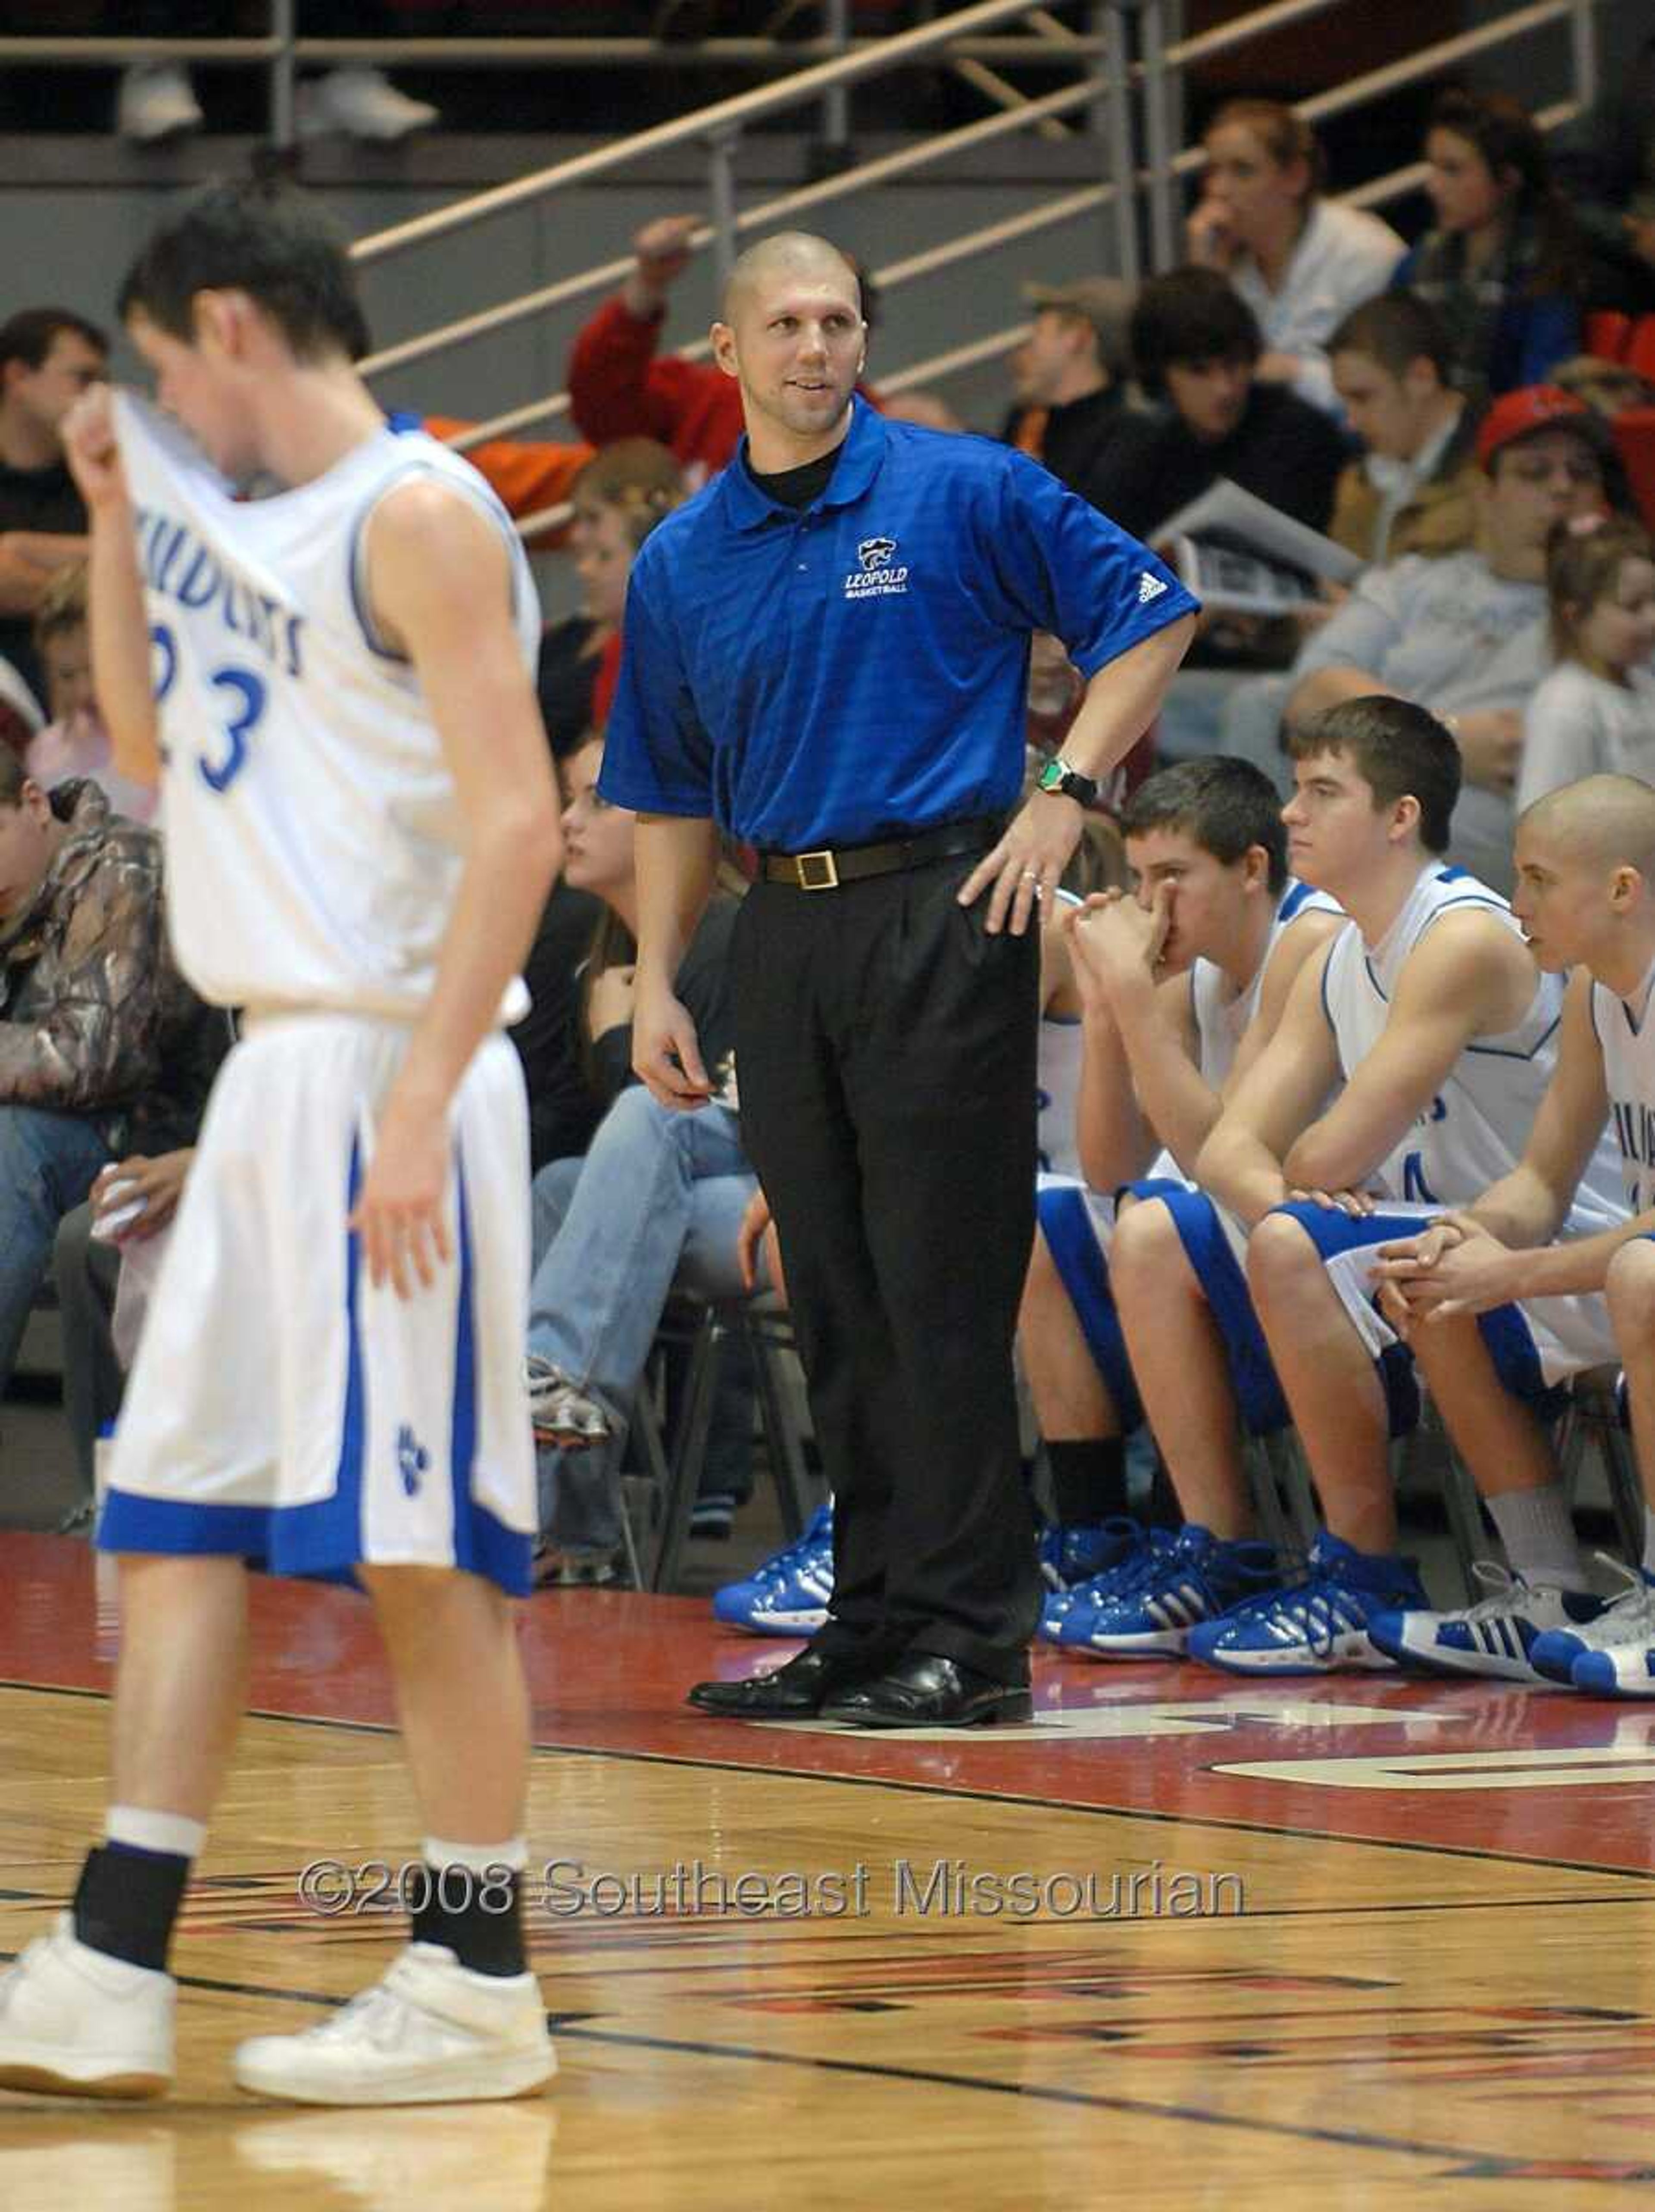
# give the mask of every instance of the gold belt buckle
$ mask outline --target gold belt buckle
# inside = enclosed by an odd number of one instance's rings
[[[839,877],[834,854],[827,849],[795,855],[797,886],[808,891],[822,890],[839,887]]]

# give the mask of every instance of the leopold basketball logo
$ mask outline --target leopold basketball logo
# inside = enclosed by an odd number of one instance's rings
[[[848,599],[901,595],[907,590],[908,568],[893,565],[897,550],[897,540],[883,536],[863,539],[856,549],[860,568],[845,577],[845,597]]]

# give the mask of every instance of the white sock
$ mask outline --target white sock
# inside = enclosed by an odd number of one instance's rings
[[[1485,1500],[1513,1569],[1531,1583],[1546,1583],[1570,1592],[1585,1592],[1591,1586],[1584,1568],[1567,1500],[1561,1483],[1554,1482],[1536,1489],[1513,1491]]]
[[[421,1848],[424,1863],[437,1870],[446,1866],[458,1867],[482,1875],[495,1867],[519,1872],[526,1868],[528,1858],[526,1839],[520,1835],[494,1845],[463,1844],[433,1838],[424,1838]]]
[[[105,1832],[106,1841],[149,1852],[176,1856],[194,1861],[203,1849],[207,1831],[204,1824],[178,1814],[116,1804],[107,1810]]]

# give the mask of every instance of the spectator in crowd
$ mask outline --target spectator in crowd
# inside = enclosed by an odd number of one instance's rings
[[[1550,645],[1556,665],[1535,691],[1525,712],[1523,755],[1516,800],[1519,815],[1546,793],[1592,775],[1616,774],[1655,781],[1655,550],[1648,532],[1632,520],[1586,516],[1554,530],[1547,568]]]
[[[64,1525],[64,1532],[91,1528],[96,1443],[118,1417],[142,1322],[194,1154],[194,1142],[214,1076],[233,1040],[233,1024],[223,1010],[198,1000],[169,1048],[168,1087],[177,1098],[177,1111],[151,1127],[147,1142],[159,1150],[133,1152],[100,1170],[87,1199],[59,1221],[52,1248],[52,1269],[61,1320],[64,1410],[74,1448],[80,1501]]]
[[[1253,313],[1224,278],[1212,270],[1185,267],[1149,280],[1142,288],[1131,324],[1131,349],[1140,381],[1163,404],[1151,415],[1125,416],[1091,478],[1088,496],[1119,526],[1146,538],[1222,477],[1231,481],[1314,529],[1326,526],[1346,450],[1331,418],[1280,383],[1262,382],[1256,374],[1263,345]]]
[[[572,416],[582,435],[597,447],[640,435],[668,446],[694,489],[725,465],[734,453],[744,427],[738,385],[714,366],[675,356],[656,356],[670,288],[691,263],[703,222],[695,215],[658,217],[641,228],[634,238],[634,265],[620,292],[602,306],[578,335],[570,356],[568,377]],[[864,321],[871,331],[877,316],[873,288],[866,271],[860,271]],[[878,404],[864,385],[858,386],[864,396]]]
[[[142,823],[153,818],[159,796],[155,788],[121,776],[113,766],[111,740],[94,697],[88,623],[87,563],[76,561],[52,571],[33,625],[33,641],[44,676],[52,721],[32,739],[24,757],[27,774],[49,793],[68,781],[88,776],[103,790],[115,812]]]
[[[1603,511],[1606,437],[1599,421],[1582,403],[1548,386],[1506,395],[1483,418],[1476,448],[1482,472],[1481,547],[1438,559],[1415,556],[1366,574],[1348,601],[1306,642],[1294,665],[1287,712],[1291,728],[1307,729],[1324,710],[1352,697],[1391,692],[1448,718],[1461,751],[1464,781],[1453,817],[1450,856],[1500,889],[1511,884],[1512,799],[1521,758],[1523,709],[1549,663],[1544,577],[1549,536],[1555,524]],[[1259,758],[1232,708],[1226,735],[1247,757]]]
[[[594,1086],[606,1108],[585,1157],[557,1160],[537,1175],[534,1188],[534,1253],[526,1375],[537,1441],[555,1449],[542,1461],[542,1522],[561,1580],[603,1579],[621,1537],[616,1471],[631,1406],[669,1293],[676,1280],[709,1297],[741,1295],[737,1233],[756,1182],[743,1155],[734,1105],[716,1100],[698,1115],[679,1114],[658,1103],[630,1073],[637,895],[632,812],[607,804],[596,788],[603,747],[595,736],[561,763],[567,880],[603,902],[585,980],[582,1018]],[[711,901],[679,969],[676,990],[695,1012],[709,1066],[728,1077],[733,1040],[727,959],[738,900],[726,889]]]
[[[1128,333],[1133,299],[1132,289],[1119,280],[1094,276],[1057,286],[1028,285],[1024,294],[1035,311],[1030,334],[1011,361],[1016,400],[1001,431],[1005,441],[1044,463],[1067,487],[1088,498],[1090,481],[1121,420],[1124,380],[1129,373]]]
[[[573,479],[570,494],[574,511],[568,538],[583,586],[581,612],[549,627],[542,642],[537,680],[542,711],[555,752],[561,757],[582,732],[603,726],[617,675],[627,580],[635,555],[656,525],[685,497],[685,478],[670,452],[652,439],[628,436],[591,458]]]
[[[1291,107],[1270,100],[1246,99],[1226,103],[1203,136],[1207,160],[1202,198],[1185,226],[1189,261],[1227,276],[1253,313],[1264,343],[1256,372],[1265,381],[1288,385],[1303,399],[1327,411],[1338,412],[1325,349],[1331,331],[1353,307],[1384,289],[1406,251],[1402,239],[1379,216],[1323,198],[1323,154],[1313,133]]]
[[[1528,112],[1505,94],[1452,90],[1441,95],[1434,110],[1425,142],[1426,188],[1435,210],[1435,226],[1408,253],[1391,281],[1433,307],[1447,331],[1454,383],[1475,400],[1543,382],[1557,362],[1579,351],[1585,245],[1553,181],[1543,139]]]
[[[1631,67],[1590,112],[1564,130],[1555,162],[1574,215],[1597,252],[1617,268],[1626,286],[1623,305],[1632,314],[1655,313],[1655,37],[1646,39]]]
[[[1585,353],[1561,362],[1552,373],[1551,380],[1559,387],[1582,399],[1610,422],[1629,411],[1642,410],[1655,406],[1655,386],[1630,364]]]
[[[210,1075],[185,1047],[199,1005],[173,966],[164,938],[161,845],[155,831],[112,816],[104,793],[91,781],[67,784],[49,796],[12,756],[0,755],[0,1390],[4,1389],[62,1218],[84,1200],[99,1171],[124,1154],[170,1151],[198,1118]]]
[[[1449,365],[1446,337],[1431,310],[1409,294],[1389,293],[1366,302],[1347,316],[1330,338],[1331,372],[1350,428],[1365,446],[1363,456],[1347,464],[1339,479],[1329,535],[1362,561],[1383,564],[1409,554],[1440,555],[1459,551],[1474,543],[1478,507],[1474,411],[1447,381]]]
[[[32,624],[53,570],[87,554],[85,507],[65,462],[60,432],[63,419],[82,392],[105,374],[108,341],[97,327],[69,309],[49,307],[21,311],[0,327],[0,655],[15,668],[43,705],[45,688],[32,639]]]
[[[296,122],[301,137],[340,132],[363,142],[392,143],[440,120],[437,108],[400,92],[378,68],[354,64],[337,67],[300,87]],[[119,135],[142,144],[157,144],[202,128],[204,119],[189,70],[174,60],[135,63],[123,73],[117,96],[116,123]],[[223,35],[225,10],[213,0],[121,0],[107,8],[109,30],[122,36],[196,38]],[[349,35],[373,37],[394,28],[394,10],[376,0],[355,0],[349,24]],[[343,27],[334,9],[301,4],[298,10],[300,34],[336,36]]]

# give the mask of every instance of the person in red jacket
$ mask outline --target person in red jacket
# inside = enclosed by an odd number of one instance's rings
[[[710,363],[656,355],[670,288],[693,258],[700,216],[661,216],[643,226],[634,237],[635,266],[620,291],[600,307],[579,333],[572,350],[567,377],[573,418],[582,437],[599,448],[623,438],[646,436],[667,446],[695,487],[724,466],[735,452],[744,427],[738,385]],[[868,274],[859,268],[864,318],[872,324]],[[860,385],[863,396],[878,407],[877,397]]]

